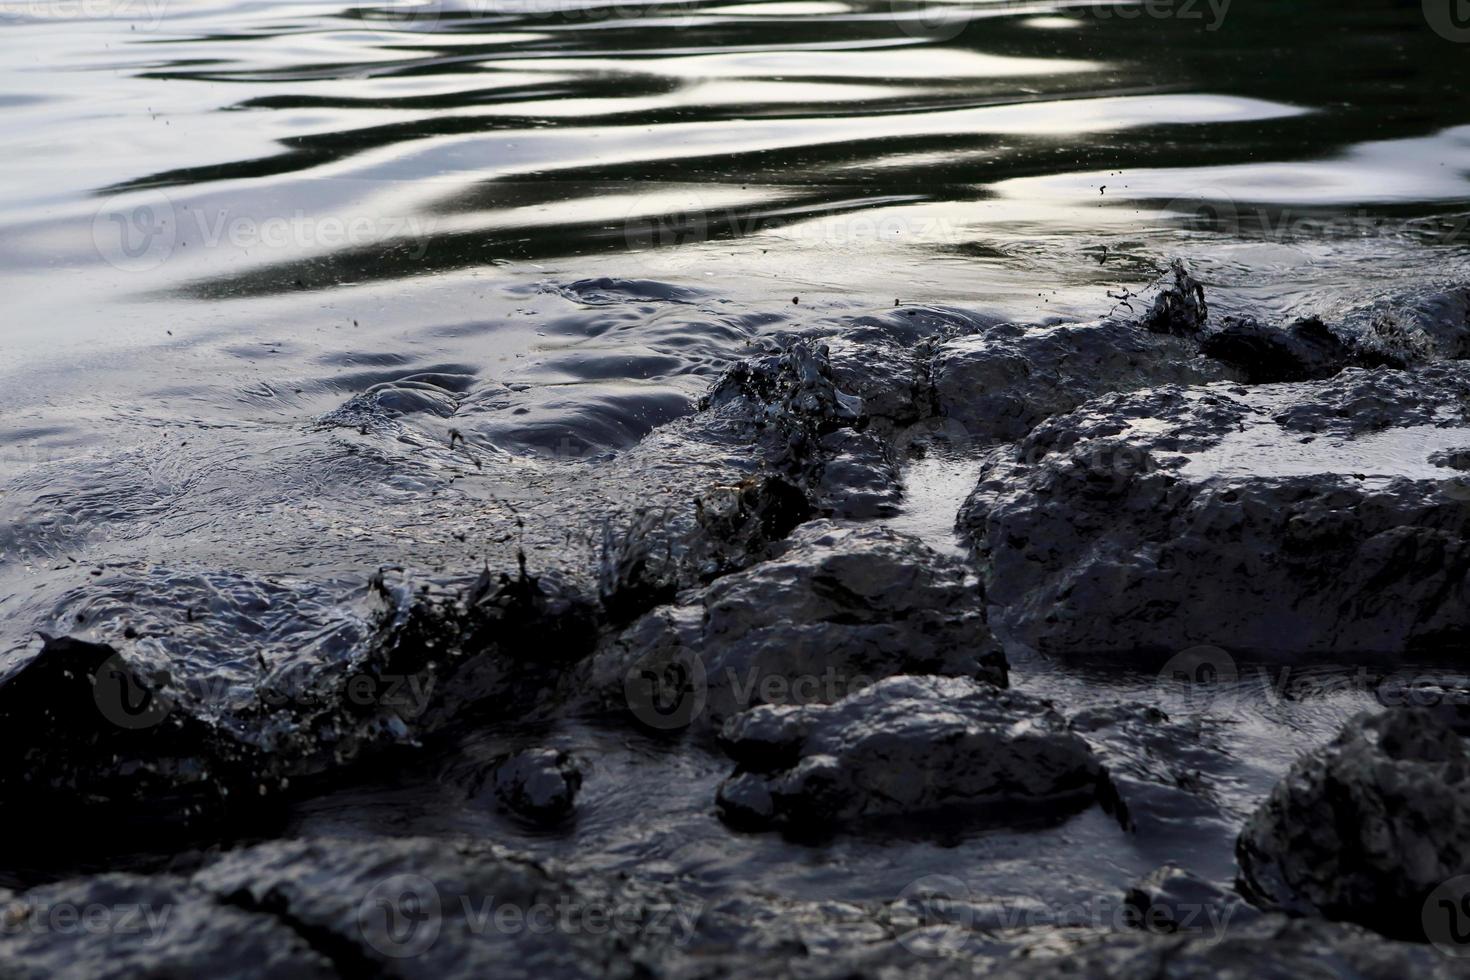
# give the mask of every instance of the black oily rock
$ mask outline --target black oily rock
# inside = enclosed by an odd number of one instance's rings
[[[1157,707],[1133,701],[1085,709],[1071,716],[1068,726],[1087,741],[1106,768],[1110,777],[1100,800],[1125,829],[1147,835],[1202,835],[1210,830],[1227,838],[1239,817],[1224,810],[1214,779],[1223,777],[1233,761],[1214,741],[1199,718],[1175,721]]]
[[[817,507],[823,515],[858,520],[891,517],[897,513],[903,496],[898,460],[888,445],[870,433],[844,429],[829,434],[821,440],[823,461],[819,479],[814,489]]]
[[[341,975],[413,978],[636,977],[658,972],[650,966],[678,953],[694,932],[703,903],[622,879],[573,878],[552,862],[542,862],[487,844],[419,839],[321,839],[265,843],[226,854],[193,876],[192,883],[225,904],[280,919],[331,957]]]
[[[1397,938],[1424,939],[1425,900],[1442,883],[1470,872],[1470,746],[1431,710],[1398,709],[1352,719],[1332,742],[1299,760],[1245,825],[1236,847],[1243,888],[1258,902],[1296,914],[1315,915],[1356,922]]]
[[[500,762],[494,770],[495,794],[502,804],[515,813],[537,823],[554,824],[570,817],[575,807],[575,798],[582,784],[582,772],[568,753],[552,749],[529,749],[517,753]]]
[[[1133,927],[1151,932],[1222,936],[1228,928],[1241,926],[1259,919],[1262,913],[1247,903],[1237,894],[1207,881],[1191,871],[1173,864],[1166,864],[1137,881],[1127,891],[1124,899]]]
[[[59,818],[89,821],[106,817],[118,831],[165,832],[208,815],[219,816],[230,792],[252,785],[259,762],[254,752],[211,725],[189,714],[162,693],[162,679],[142,675],[111,646],[64,638],[47,638],[41,650],[0,681],[0,737],[7,748],[0,766],[0,801],[12,826],[32,819],[51,826]]]
[[[964,678],[902,676],[885,679],[832,705],[760,706],[726,721],[719,741],[740,768],[720,788],[717,802],[723,819],[743,828],[823,829],[868,818],[913,815],[1002,804],[1009,809],[1069,809],[1093,800],[1104,772],[1086,742],[1072,732],[1049,702]]]
[[[1136,320],[1115,315],[1095,322],[1025,326],[1013,324],[993,325],[939,344],[930,369],[934,410],[976,444],[1020,439],[1045,417],[1068,411],[1095,395],[1172,383],[1194,384],[1241,377],[1222,362],[1200,355],[1200,337],[1208,316],[1203,289],[1178,262],[1172,268],[1172,282],[1161,289],[1144,315]]]
[[[1442,358],[1463,359],[1470,357],[1470,286],[1459,284],[1441,288],[1422,290],[1373,302],[1348,312],[1344,318],[1345,326],[1363,338],[1365,343],[1391,357],[1410,363]]]
[[[1302,318],[1280,328],[1265,324],[1253,318],[1227,319],[1221,329],[1205,338],[1201,345],[1201,352],[1241,371],[1249,383],[1265,383],[1321,379],[1330,377],[1350,365],[1375,366],[1370,362],[1383,360],[1358,349],[1356,345],[1340,337],[1318,318]]]
[[[172,876],[146,877],[128,874],[105,875],[41,886],[0,901],[0,972],[9,980],[51,980],[58,977],[116,978],[208,976],[268,980],[281,977],[330,978],[340,975],[332,959],[314,948],[287,923],[218,902],[210,894]]]
[[[1069,411],[1088,399],[1107,392],[1124,391],[1170,383],[1197,384],[1237,377],[1223,363],[1201,356],[1197,339],[1154,332],[1134,320],[1107,319],[1089,323],[1068,323],[1034,327],[1000,326],[976,335],[957,338],[940,345],[934,358],[933,381],[937,411],[979,444],[1020,439],[1047,416]]]
[[[1265,916],[1221,937],[1210,932],[1160,935],[1140,931],[1110,936],[1062,956],[1036,959],[999,968],[991,976],[999,978],[1150,978],[1156,980],[1240,980],[1353,977],[1368,980],[1403,980],[1408,977],[1447,980],[1464,976],[1463,965],[1424,945],[1389,941],[1346,925],[1310,920],[1294,920],[1279,916]],[[948,975],[964,976],[963,970]]]
[[[1170,655],[1201,644],[1277,659],[1327,654],[1401,654],[1455,647],[1470,616],[1466,585],[1470,563],[1470,488],[1459,471],[1433,462],[1443,451],[1470,444],[1470,367],[1446,363],[1413,371],[1348,369],[1330,380],[1245,388],[1221,384],[1193,388],[1167,387],[1101,397],[1042,424],[1016,447],[991,452],[957,523],[970,541],[1001,623],[1020,640],[1045,652]]]
[[[642,617],[596,653],[587,668],[591,678],[572,682],[590,685],[606,710],[629,711],[640,723],[660,729],[712,728],[742,709],[762,703],[830,703],[880,678],[903,673],[927,673],[976,678],[1001,686],[1007,682],[1006,660],[985,622],[982,594],[962,562],[937,553],[913,537],[879,526],[814,521],[797,528],[774,558],[718,580]]]

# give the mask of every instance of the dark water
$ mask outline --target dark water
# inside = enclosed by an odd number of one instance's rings
[[[385,563],[440,582],[504,561],[523,542],[533,563],[585,571],[592,554],[575,517],[635,500],[647,489],[598,483],[600,467],[655,426],[685,413],[715,373],[757,337],[916,302],[1026,318],[1102,315],[1178,255],[1192,262],[1219,313],[1333,314],[1401,289],[1463,277],[1470,254],[1470,37],[1431,2],[1088,4],[808,0],[653,4],[536,0],[375,4],[126,0],[88,5],[0,0],[0,290],[5,296],[0,398],[0,672],[21,661],[39,629],[115,643],[134,659],[249,689],[263,663],[342,659],[365,642],[373,613],[363,583]],[[1368,697],[1352,691],[1285,705],[1249,693],[1209,715],[1207,736],[1227,749],[1221,822],[1130,839],[1096,809],[1049,834],[1003,833],[957,842],[846,842],[815,849],[728,834],[709,811],[724,762],[588,728],[546,735],[597,760],[572,837],[540,839],[459,803],[436,772],[391,773],[382,784],[305,805],[298,830],[487,834],[601,863],[816,895],[891,896],[916,876],[961,865],[1003,894],[1110,886],[1191,849],[1204,873],[1227,878],[1234,825],[1299,751],[1324,739]],[[1017,685],[1074,703],[1160,693],[1154,678],[1021,662]],[[965,460],[918,475],[907,522],[941,544],[966,484]],[[388,409],[363,422],[348,400],[371,391]],[[515,538],[515,513],[561,514]],[[463,749],[491,753],[505,734]]]

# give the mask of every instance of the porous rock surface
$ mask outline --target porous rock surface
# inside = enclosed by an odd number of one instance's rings
[[[1218,384],[1191,388],[1165,387],[1105,396],[1043,422],[1018,445],[991,453],[958,520],[985,574],[989,598],[1004,607],[1000,619],[1019,639],[1046,652],[1175,652],[1201,643],[1264,656],[1421,652],[1455,643],[1470,616],[1465,584],[1470,567],[1470,494],[1452,464],[1457,447],[1470,445],[1470,368],[1443,363],[1411,371],[1348,369],[1330,380],[1249,387]]]
[[[568,753],[552,749],[528,749],[514,754],[500,762],[494,770],[494,783],[496,796],[504,806],[528,820],[547,825],[558,823],[571,815],[575,807],[575,800],[582,783],[582,773]]]
[[[266,980],[279,977],[328,978],[339,975],[331,960],[309,944],[289,926],[269,916],[255,915],[216,900],[210,894],[175,876],[105,875],[41,886],[0,901],[0,973],[16,980],[49,980],[56,977],[108,978],[210,976]]]
[[[1094,798],[1103,770],[1084,740],[1067,730],[1065,720],[1047,702],[965,678],[899,676],[885,679],[832,705],[762,706],[728,720],[720,740],[740,768],[719,790],[719,807],[726,820],[745,827],[823,828],[866,818],[915,815],[949,808],[1005,803],[1014,807],[1071,805]]]
[[[1248,894],[1266,904],[1289,912],[1357,922],[1389,935],[1423,939],[1422,911],[1428,894],[1446,880],[1470,873],[1470,746],[1432,710],[1397,709],[1354,718],[1331,743],[1299,760],[1242,829],[1236,855]]]
[[[1195,384],[1241,377],[1223,362],[1201,355],[1201,342],[1209,317],[1203,289],[1181,264],[1175,262],[1169,281],[1156,295],[1148,310],[1140,317],[1111,316],[1095,322],[1040,325],[997,324],[938,345],[931,368],[934,410],[964,431],[971,442],[979,444],[1020,439],[1044,418],[1067,411],[1094,396],[1170,383]]]
[[[877,679],[905,672],[976,678],[1004,686],[1007,663],[985,622],[981,592],[962,562],[936,553],[915,538],[879,526],[813,521],[795,530],[776,557],[720,579],[640,618],[591,658],[590,684],[610,709],[626,708],[630,685],[676,673],[697,685],[681,725],[717,726],[737,711],[762,703],[830,703]]]

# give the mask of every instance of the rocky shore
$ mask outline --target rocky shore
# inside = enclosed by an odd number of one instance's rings
[[[1218,695],[1246,661],[1276,666],[1441,660],[1461,669],[1470,616],[1470,288],[1405,298],[1335,323],[1212,319],[1204,289],[1176,263],[1145,311],[1084,323],[1009,324],[950,310],[903,308],[777,339],[724,370],[695,410],[600,463],[576,500],[517,509],[516,559],[450,586],[420,584],[403,568],[373,577],[374,633],[342,659],[262,667],[256,681],[205,699],[187,672],[132,657],[127,647],[49,636],[0,679],[0,806],[10,827],[0,951],[4,976],[657,976],[1425,976],[1463,976],[1470,939],[1470,691],[1447,683],[1428,700],[1355,715],[1288,768],[1269,794],[1240,789],[1217,717],[1145,697],[1075,701],[1027,672],[1129,669]],[[671,868],[667,842],[556,860],[456,829],[454,807],[495,809],[539,841],[595,819],[598,779],[658,790],[685,782],[714,839],[777,835],[815,863],[843,841],[880,850],[891,840],[1072,833],[1101,851],[1167,841],[1169,864],[1106,889],[1047,850],[1048,900],[1022,915],[967,886],[964,866],[881,896],[821,897],[757,880],[742,889]],[[413,773],[454,801],[436,830],[321,833],[320,802],[406,778]],[[979,467],[972,489],[953,501],[955,539],[908,532],[918,461],[953,456]],[[405,398],[358,398],[318,425],[371,428],[442,413],[453,392],[426,378]],[[571,727],[637,750],[625,773],[555,737]],[[579,531],[562,567],[542,567],[526,543]],[[1089,914],[1057,915],[1058,894]]]

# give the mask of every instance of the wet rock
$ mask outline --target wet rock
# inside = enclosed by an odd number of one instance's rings
[[[495,847],[409,838],[392,840],[320,840],[263,844],[226,855],[194,876],[193,883],[231,905],[275,917],[331,954],[343,975],[390,975],[407,978],[504,977],[644,977],[691,939],[703,903],[625,882],[571,877],[554,865],[540,863]]]
[[[820,338],[828,347],[833,378],[841,389],[861,398],[865,417],[880,428],[895,429],[916,423],[934,413],[931,371],[936,346],[947,340],[995,328],[1004,321],[964,311],[909,306],[874,316],[864,316],[843,323],[839,329]]]
[[[919,923],[911,902],[799,901],[730,888],[714,899],[634,877],[579,873],[486,844],[413,838],[372,840],[322,838],[260,844],[217,856],[189,877],[106,875],[33,889],[9,900],[0,942],[8,976],[304,976],[484,977],[715,978],[758,973],[775,977],[917,976],[926,978],[1315,976],[1325,963],[1349,976],[1376,977],[1455,977],[1454,962],[1425,946],[1391,942],[1348,925],[1218,910],[1231,899],[1173,869],[1151,876],[1145,893],[1155,908],[1182,914],[1198,903],[1220,912],[1208,925],[1194,929],[1183,914],[1153,917],[1173,933],[1045,926],[994,929],[990,917],[960,909],[954,921]]]
[[[867,818],[900,817],[1004,805],[1012,816],[1018,807],[1063,808],[1092,800],[1103,772],[1084,740],[1067,731],[1063,718],[1046,702],[964,678],[894,676],[830,705],[760,706],[725,722],[721,743],[740,767],[720,788],[718,802],[722,818],[746,828],[784,827],[795,830],[822,829]]]
[[[727,716],[757,703],[832,703],[876,679],[902,673],[928,673],[975,678],[1002,685],[1006,682],[1005,659],[985,624],[982,598],[961,562],[937,554],[914,538],[877,526],[849,526],[817,520],[798,528],[771,559],[682,596],[679,603],[646,614],[599,651],[588,666],[589,679],[574,681],[598,692],[605,709],[625,711],[656,727],[718,726]]]
[[[1166,278],[1170,281],[1156,296],[1142,319],[1143,325],[1152,332],[1182,336],[1192,336],[1203,330],[1208,319],[1208,309],[1203,286],[1194,279],[1182,261],[1175,259]]]
[[[393,596],[393,612],[361,670],[381,679],[414,679],[417,696],[399,716],[416,733],[430,732],[450,724],[462,724],[487,715],[503,721],[535,716],[553,707],[549,693],[562,669],[590,653],[596,641],[600,613],[596,602],[555,575],[530,575],[523,554],[518,574],[484,572],[468,590],[443,593],[399,593]]]
[[[109,646],[55,638],[0,681],[0,732],[10,749],[0,767],[0,803],[11,825],[52,829],[107,824],[107,834],[85,833],[56,859],[70,862],[84,846],[115,847],[117,834],[138,843],[188,830],[229,834],[246,827],[253,833],[273,827],[286,798],[374,756],[413,748],[424,735],[490,715],[501,718],[551,710],[550,692],[565,663],[557,657],[591,652],[596,625],[591,601],[522,571],[519,576],[486,576],[466,592],[445,596],[412,591],[402,579],[383,575],[376,586],[389,598],[380,635],[346,662],[324,662],[307,671],[269,671],[243,704],[183,697],[167,672],[143,670]]]
[[[827,346],[797,340],[783,350],[739,361],[729,367],[699,404],[702,411],[736,406],[755,421],[780,426],[811,426],[820,432],[858,421],[862,408],[861,399],[840,390],[834,381]]]
[[[911,423],[926,413],[927,379],[922,361],[916,354],[916,348],[929,346],[917,336],[898,340],[890,331],[877,326],[850,325],[839,334],[826,339],[834,381],[844,390],[860,398],[867,416],[897,424]]]
[[[0,769],[0,804],[13,828],[33,822],[59,830],[59,824],[106,822],[115,833],[165,834],[202,819],[219,817],[228,794],[254,782],[261,761],[246,747],[210,725],[179,709],[162,691],[164,678],[144,677],[111,647],[67,638],[48,638],[40,651],[0,681],[0,736],[7,748]],[[78,845],[108,846],[111,840],[83,838]]]
[[[1346,324],[1377,350],[1404,363],[1417,363],[1437,359],[1470,359],[1470,288],[1462,285],[1434,293],[1402,296],[1376,303],[1351,312],[1346,318]]]
[[[1141,932],[1109,936],[1065,955],[1000,966],[993,975],[998,978],[1113,977],[1147,977],[1162,980],[1191,980],[1204,977],[1243,980],[1264,977],[1358,977],[1382,980],[1411,976],[1444,980],[1461,975],[1460,966],[1427,946],[1389,941],[1346,925],[1269,916],[1230,931],[1222,938],[1212,933],[1160,936]]]
[[[0,903],[0,958],[7,978],[93,977],[98,978],[213,976],[237,978],[332,977],[340,975],[331,959],[314,949],[287,924],[215,902],[212,896],[176,878],[112,874],[34,888]]]
[[[815,505],[826,516],[861,520],[893,516],[898,510],[903,494],[898,462],[889,446],[872,434],[843,428],[822,438],[823,464],[819,480],[814,489]]]
[[[1253,899],[1290,912],[1358,922],[1391,936],[1422,940],[1424,903],[1432,890],[1448,879],[1470,873],[1470,746],[1431,710],[1403,709],[1355,717],[1331,743],[1299,760],[1243,828],[1236,849],[1244,888]]]
[[[1262,914],[1233,892],[1223,889],[1176,865],[1168,864],[1157,869],[1130,887],[1125,896],[1125,905],[1130,909],[1135,927],[1152,932],[1163,933],[1204,934],[1219,937],[1231,926],[1237,927],[1258,920]]]
[[[500,802],[514,812],[534,822],[550,825],[566,819],[574,811],[576,795],[582,785],[582,773],[568,753],[550,749],[533,749],[516,753],[500,763],[494,770],[495,793]]]
[[[689,537],[688,550],[696,582],[705,583],[725,574],[744,568],[766,556],[796,528],[812,517],[812,504],[804,491],[781,476],[750,477],[736,484],[712,488],[695,499],[695,521],[698,527]]]
[[[1229,756],[1208,737],[1200,720],[1176,722],[1157,707],[1135,702],[1085,709],[1070,718],[1069,727],[1087,741],[1107,769],[1109,778],[1101,793],[1102,805],[1116,816],[1123,827],[1149,837],[1182,834],[1201,836],[1212,828],[1223,837],[1238,816],[1225,811],[1211,780],[1227,775]]]
[[[1279,659],[1326,653],[1400,654],[1454,645],[1470,615],[1464,584],[1470,568],[1470,510],[1457,471],[1431,464],[1433,453],[1470,444],[1470,369],[1438,364],[1412,372],[1350,369],[1327,381],[1239,388],[1221,384],[1191,389],[1169,387],[1102,397],[1040,425],[1017,448],[992,452],[960,517],[960,530],[970,537],[1001,620],[1025,642],[1044,651],[1172,654],[1201,643]]]
[[[1070,410],[1093,396],[1169,383],[1198,384],[1234,376],[1218,361],[1200,356],[1195,338],[1156,332],[1135,321],[1109,319],[1096,322],[1035,327],[1001,326],[977,335],[958,338],[939,345],[932,372],[938,413],[963,427],[975,444],[1021,439],[1045,417]]]
[[[1299,319],[1282,328],[1265,325],[1253,318],[1227,319],[1221,330],[1204,338],[1200,351],[1239,370],[1250,384],[1321,379],[1330,377],[1350,365],[1371,366],[1362,364],[1367,356],[1329,329],[1321,320],[1314,318]]]

